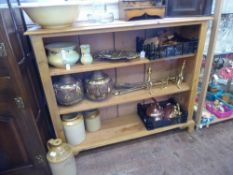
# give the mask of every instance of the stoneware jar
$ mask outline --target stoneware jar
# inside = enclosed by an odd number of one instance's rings
[[[72,145],[77,145],[81,143],[85,140],[86,135],[84,123],[83,116],[81,113],[74,113],[72,114],[64,115],[63,114],[62,119],[64,130],[65,135],[68,143]]]
[[[62,105],[66,105],[66,106],[75,104],[80,102],[81,101],[82,101],[84,95],[82,82],[81,80],[77,80],[71,76],[70,75],[66,75],[58,78],[58,80],[54,82],[53,86],[55,91],[56,97],[58,104]]]
[[[89,132],[93,132],[97,131],[101,129],[101,123],[100,114],[99,110],[89,110],[91,111],[86,111],[84,114],[85,122],[86,130]]]
[[[85,65],[87,64],[91,64],[93,62],[93,58],[90,52],[90,45],[86,44],[87,45],[82,45],[80,46],[81,52],[81,63]]]
[[[67,174],[72,175],[76,175],[77,172],[76,167],[75,159],[71,149],[70,146],[64,143],[63,144],[61,139],[50,139],[47,144],[48,148],[47,159],[48,161],[53,175],[63,175]]]
[[[92,75],[88,77],[90,78],[85,79],[85,83],[86,95],[90,100],[97,101],[101,101],[106,99],[111,95],[113,87],[113,82],[111,78],[106,74],[100,71],[95,71],[95,72],[91,74]]]
[[[75,51],[76,45],[77,44],[70,42],[57,42],[59,43],[54,43],[46,45],[45,47],[48,51],[48,61],[50,65],[57,67],[65,67],[74,65],[79,60],[80,56],[76,50]]]

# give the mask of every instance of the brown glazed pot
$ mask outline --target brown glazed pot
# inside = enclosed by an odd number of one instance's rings
[[[72,105],[78,103],[82,101],[84,96],[83,87],[81,80],[77,80],[71,76],[70,75],[67,75],[60,77],[53,85],[55,91],[56,97],[58,104],[67,106]]]
[[[101,101],[105,100],[109,97],[111,96],[113,88],[113,82],[111,78],[106,74],[100,71],[95,71],[90,77],[85,80],[85,83],[86,95],[90,100],[97,101]]]

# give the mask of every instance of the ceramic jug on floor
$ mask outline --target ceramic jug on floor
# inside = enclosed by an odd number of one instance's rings
[[[64,143],[63,143],[61,139],[52,139],[48,141],[48,145],[47,145],[49,150],[47,154],[47,159],[48,161],[53,175],[77,175],[77,173],[75,159],[70,146],[68,144]]]

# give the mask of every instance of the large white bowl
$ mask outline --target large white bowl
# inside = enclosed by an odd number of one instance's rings
[[[31,18],[33,22],[40,25],[44,28],[61,28],[71,26],[77,18],[79,14],[79,4],[74,2],[65,2],[61,3],[62,2],[58,3],[26,3],[23,5],[21,5],[21,7],[28,15]]]

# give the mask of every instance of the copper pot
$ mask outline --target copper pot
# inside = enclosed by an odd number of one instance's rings
[[[153,101],[154,99],[154,103],[152,103],[147,107],[146,112],[147,116],[155,118],[156,121],[161,120],[163,118],[164,114],[164,112],[162,108],[159,104],[154,98]]]

